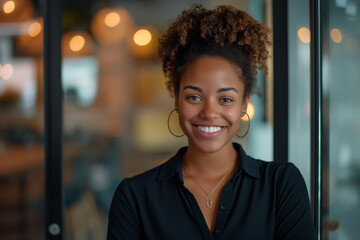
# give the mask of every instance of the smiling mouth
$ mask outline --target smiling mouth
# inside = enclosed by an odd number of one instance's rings
[[[218,132],[224,128],[226,127],[216,126],[206,126],[196,125],[197,128],[201,131],[207,133],[214,133]]]

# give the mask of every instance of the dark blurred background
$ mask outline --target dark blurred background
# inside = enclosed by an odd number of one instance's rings
[[[122,179],[144,171],[168,159],[178,148],[187,144],[185,138],[174,138],[167,130],[167,118],[174,105],[173,100],[166,91],[161,65],[156,55],[158,38],[164,33],[172,20],[192,3],[200,3],[209,8],[222,4],[229,4],[246,11],[256,19],[272,28],[272,0],[219,0],[199,1],[177,0],[125,0],[121,1],[67,0],[64,4],[62,48],[62,78],[64,101],[63,115],[64,119],[64,168],[66,239],[82,240],[89,239],[105,239],[109,207],[114,190]],[[42,0],[0,0],[0,240],[44,239],[44,150],[43,35]],[[360,38],[359,1],[328,0],[329,23],[324,38],[326,49],[323,57],[325,85],[325,96],[328,100],[330,115],[329,168],[324,170],[329,177],[329,204],[327,208],[331,222],[330,239],[356,239],[359,234],[360,176],[360,112],[359,108],[360,70],[359,44]],[[289,115],[289,161],[293,162],[300,168],[310,191],[310,53],[309,8],[308,1],[288,1],[289,89]],[[270,58],[268,77],[259,71],[255,94],[251,98],[248,112],[251,117],[251,130],[246,138],[233,140],[242,144],[248,154],[267,161],[273,161],[273,64]],[[170,126],[177,131],[181,131],[176,121],[172,121]]]

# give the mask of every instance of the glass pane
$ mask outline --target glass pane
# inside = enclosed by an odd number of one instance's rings
[[[257,85],[253,94],[250,99],[251,104],[247,111],[251,113],[251,108],[253,108],[254,114],[251,120],[251,128],[247,139],[234,139],[242,145],[247,153],[253,157],[267,161],[273,161],[273,101],[272,90],[273,86],[272,63],[271,56],[267,61],[269,73],[265,78],[264,72],[260,71],[257,75]],[[253,17],[258,21],[264,23],[271,29],[272,27],[272,6],[270,1],[259,0],[247,1],[247,6],[244,10],[248,12]],[[271,55],[272,49],[268,49]]]
[[[339,240],[358,239],[360,232],[359,226],[360,222],[360,145],[360,109],[358,105],[360,101],[359,91],[360,87],[359,77],[360,73],[360,56],[359,52],[360,34],[358,27],[360,23],[359,11],[360,7],[360,1],[329,1],[329,25],[327,31],[330,34],[324,37],[329,44],[329,50],[324,57],[324,84],[326,84],[324,95],[328,100],[329,118],[329,169],[323,169],[328,172],[329,204],[328,208],[329,216],[328,226],[329,234],[328,232],[329,239]]]
[[[43,44],[43,25],[42,14],[37,4],[29,0],[19,0],[15,1],[1,0],[0,5],[0,239],[8,240],[15,239],[43,239],[44,233],[44,152],[43,137],[44,133],[43,116],[43,60],[42,56]]]
[[[307,185],[310,194],[310,41],[309,18],[309,1],[288,1],[288,28],[289,72],[289,157],[289,161],[294,163],[301,171]]]
[[[174,101],[169,95],[165,87],[161,64],[156,56],[158,38],[181,11],[188,8],[193,1],[99,1],[66,3],[64,17],[64,34],[62,40],[63,61],[62,78],[65,96],[64,109],[64,131],[65,173],[64,178],[66,213],[66,239],[103,239],[106,234],[108,211],[114,191],[121,180],[149,169],[166,160],[182,146],[187,145],[186,138],[175,138],[169,132],[167,126],[168,115],[174,107]],[[272,89],[272,84],[265,84],[264,74],[259,72],[257,93],[251,98],[255,111],[249,136],[242,140],[237,139],[251,155],[267,160],[272,160],[272,124],[267,112],[271,110],[272,99],[268,100],[267,88]],[[209,8],[222,4],[230,4],[240,9],[246,10],[257,19],[264,22],[272,18],[265,13],[266,5],[264,0],[252,1],[228,0],[230,1],[195,1]],[[171,123],[174,129],[178,126],[175,121]]]

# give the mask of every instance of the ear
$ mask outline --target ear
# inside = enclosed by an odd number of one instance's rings
[[[241,116],[244,116],[247,111],[247,109],[250,97],[250,94],[247,94],[247,96],[245,96],[242,106],[242,111]]]

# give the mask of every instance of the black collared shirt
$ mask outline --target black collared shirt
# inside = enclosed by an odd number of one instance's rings
[[[316,239],[312,219],[307,191],[304,181],[298,169],[291,163],[264,162],[247,156],[239,144],[234,143],[234,148],[239,152],[240,162],[238,170],[222,190],[217,211],[215,226],[213,234],[209,231],[208,227],[194,196],[184,185],[182,176],[181,157],[188,148],[181,148],[176,155],[163,164],[146,172],[131,178],[124,179],[117,188],[113,198],[109,215],[108,231],[107,240],[118,239],[164,239],[169,240],[182,239],[241,239],[246,240],[250,239],[259,240],[275,239],[308,240]]]

